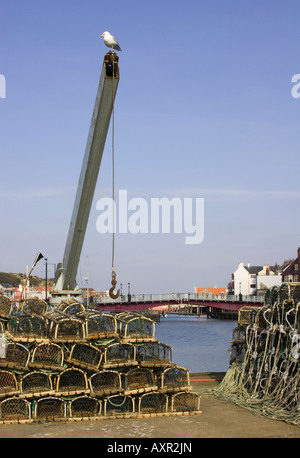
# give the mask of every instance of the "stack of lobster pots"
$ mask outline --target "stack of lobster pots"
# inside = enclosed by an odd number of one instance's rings
[[[70,421],[90,419],[125,418],[152,416],[200,414],[200,396],[192,391],[188,370],[178,366],[172,362],[172,348],[156,339],[154,321],[139,313],[102,313],[96,310],[86,309],[82,303],[70,299],[63,301],[54,309],[48,307],[47,303],[37,298],[25,299],[17,307],[6,296],[0,296],[0,422],[16,423],[46,421]]]

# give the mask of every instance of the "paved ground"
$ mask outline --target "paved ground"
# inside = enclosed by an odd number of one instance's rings
[[[283,422],[257,416],[247,410],[237,406],[220,400],[208,393],[208,389],[216,386],[218,382],[212,381],[192,381],[193,391],[201,393],[201,415],[134,419],[121,419],[73,422],[50,422],[30,424],[0,425],[0,438],[113,438],[117,439],[124,438],[130,439],[155,438],[183,438],[300,438],[300,428]]]

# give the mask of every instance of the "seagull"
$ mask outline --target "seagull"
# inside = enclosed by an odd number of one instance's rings
[[[107,47],[110,48],[120,51],[121,51],[121,49],[118,42],[116,38],[107,31],[106,31],[99,37],[103,37],[104,38],[104,42]]]

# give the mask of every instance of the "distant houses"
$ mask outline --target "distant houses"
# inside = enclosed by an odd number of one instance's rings
[[[232,280],[228,287],[228,294],[257,296],[264,295],[268,289],[274,286],[280,286],[284,282],[300,282],[300,274],[299,270],[300,266],[300,248],[298,248],[297,257],[291,260],[285,261],[281,266],[277,265],[271,266],[267,264],[256,266],[251,266],[249,262],[246,266],[243,262],[239,262],[237,270],[232,275]]]

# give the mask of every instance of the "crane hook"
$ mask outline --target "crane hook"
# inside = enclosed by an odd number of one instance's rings
[[[120,294],[120,290],[118,288],[117,292],[114,292],[114,290],[116,286],[117,283],[116,278],[116,274],[113,267],[112,272],[112,280],[111,282],[112,286],[109,290],[109,294],[110,298],[115,299],[117,299],[118,298]]]

